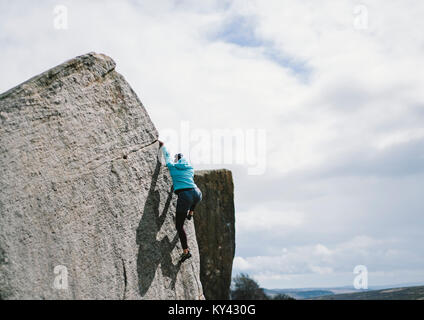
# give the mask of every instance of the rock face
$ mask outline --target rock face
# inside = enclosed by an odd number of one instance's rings
[[[171,191],[172,182],[168,170],[158,159],[158,134],[144,107],[123,77],[115,71],[115,62],[107,56],[91,53],[71,60],[40,75],[0,95],[0,299],[203,299],[203,291],[199,276],[200,265],[193,221],[186,221],[186,229],[193,258],[181,264],[177,261],[182,250],[174,225],[176,198]]]
[[[200,254],[200,276],[203,286],[205,298],[209,300],[214,300],[229,299],[231,280],[232,267],[235,250],[235,226],[234,189],[233,180],[231,171],[223,169],[221,170],[200,170],[195,172],[195,182],[202,191],[203,199],[196,208],[194,218],[196,233]]]

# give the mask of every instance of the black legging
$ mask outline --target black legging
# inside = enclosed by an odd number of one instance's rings
[[[176,227],[181,243],[183,250],[188,249],[187,238],[184,228],[183,229],[184,224],[187,214],[187,212],[176,211]]]
[[[199,188],[194,188],[189,190],[185,190],[178,193],[178,196],[176,212],[176,229],[178,233],[181,243],[183,250],[188,249],[187,238],[186,234],[184,230],[184,223],[187,216],[188,210],[194,210],[197,204],[202,198],[202,193]]]

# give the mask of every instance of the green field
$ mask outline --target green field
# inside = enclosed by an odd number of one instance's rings
[[[415,287],[409,287],[397,288],[378,290],[374,290],[362,292],[354,293],[340,294],[326,295],[314,298],[314,300],[424,300],[424,286],[417,286]]]

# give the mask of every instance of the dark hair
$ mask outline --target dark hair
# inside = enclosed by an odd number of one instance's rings
[[[178,160],[180,160],[183,156],[183,154],[182,153],[178,153],[177,155],[176,153],[177,159]]]

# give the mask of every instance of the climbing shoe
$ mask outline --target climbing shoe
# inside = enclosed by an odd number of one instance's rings
[[[193,216],[192,214],[188,213],[186,218],[188,219],[186,220],[191,220]],[[193,213],[194,215],[194,212]]]
[[[190,252],[186,253],[188,254],[183,253],[182,252],[180,261],[181,263],[188,259],[192,256]]]

